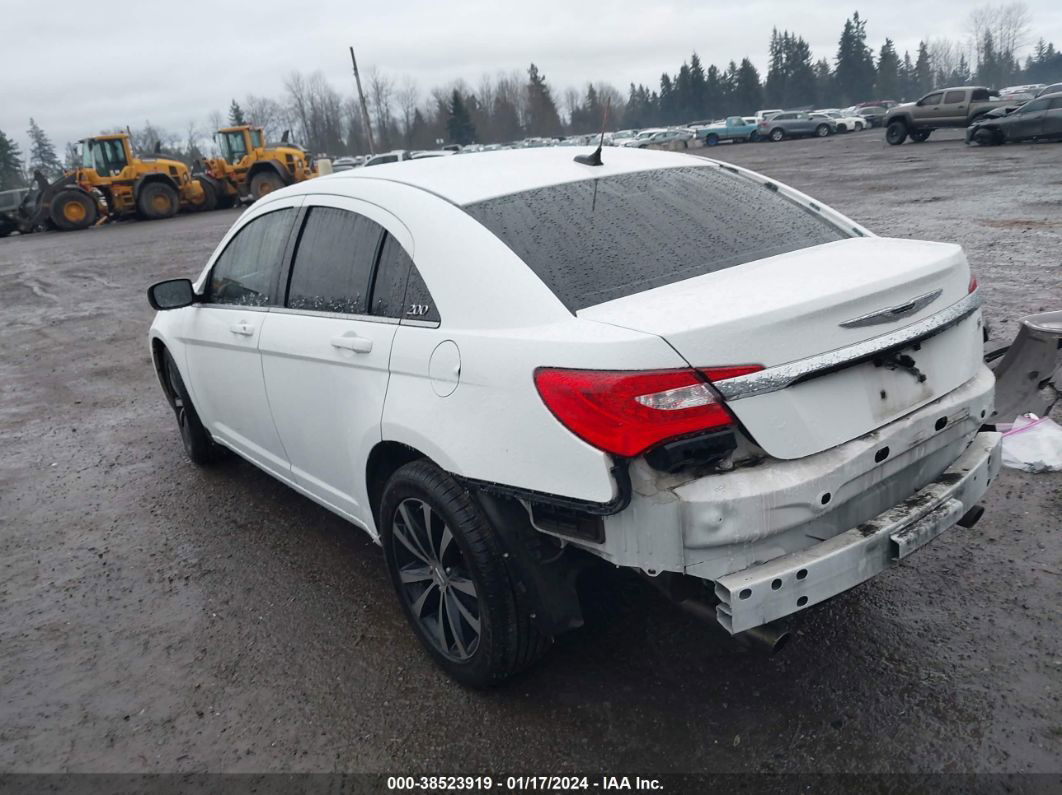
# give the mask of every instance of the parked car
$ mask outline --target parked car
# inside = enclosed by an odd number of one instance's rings
[[[764,110],[758,110],[754,115],[758,122],[777,114],[783,112],[783,109],[766,109]]]
[[[738,116],[731,116],[724,120],[696,128],[695,132],[696,138],[702,141],[707,146],[714,146],[723,141],[742,142],[751,142],[758,139],[758,125],[755,121],[751,123],[742,117]]]
[[[872,128],[883,126],[888,110],[886,107],[880,106],[866,106],[858,108],[854,111],[855,115],[864,119],[867,125]]]
[[[459,153],[461,150],[445,149],[439,150],[427,150],[415,151],[411,153],[409,159],[415,160],[420,159],[451,156]]]
[[[967,128],[966,143],[976,142],[981,145],[993,145],[1026,140],[1062,140],[1062,92],[1040,96],[1014,109],[1002,108],[985,114]]]
[[[1009,104],[997,94],[986,87],[958,87],[935,90],[914,102],[899,105],[888,111],[886,118],[886,141],[892,145],[899,145],[909,138],[912,142],[921,143],[928,139],[933,130],[943,128],[965,128],[983,115],[994,109]]]
[[[646,148],[653,146],[669,144],[673,142],[680,142],[685,146],[694,136],[693,132],[684,128],[674,128],[654,131],[644,131],[634,138],[622,144],[625,148]]]
[[[628,129],[626,130],[622,130],[612,133],[609,143],[614,146],[621,146],[638,135],[640,131],[636,129]]]
[[[1054,83],[1039,90],[1036,95],[1038,97],[1048,94],[1052,94],[1062,92],[1062,83]]]
[[[363,164],[364,167],[374,166],[408,160],[412,158],[412,153],[406,150],[393,150],[389,152],[377,154],[370,157]]]
[[[338,172],[351,169],[357,167],[359,163],[357,158],[348,156],[344,156],[335,159],[332,163],[333,171]]]
[[[776,114],[766,119],[760,121],[757,130],[759,137],[766,138],[773,142],[777,142],[787,138],[812,136],[825,137],[836,131],[836,121],[825,117],[819,118],[812,118],[811,113],[790,111]]]
[[[534,662],[557,634],[583,621],[575,580],[597,560],[632,569],[734,632],[778,633],[775,622],[875,576],[955,524],[975,521],[975,505],[1000,467],[1000,434],[980,431],[992,415],[994,376],[981,362],[981,297],[959,246],[879,237],[845,216],[780,183],[738,167],[675,153],[610,150],[599,167],[576,162],[567,148],[549,147],[395,163],[307,180],[263,196],[234,223],[195,281],[174,278],[151,287],[150,353],[189,458],[204,466],[230,450],[366,532],[383,547],[386,568],[409,624],[431,657],[454,678],[469,685],[489,686]],[[1048,394],[1024,376],[1029,366],[1051,373],[1055,364],[1027,361],[1015,374],[1022,388]]]
[[[835,122],[837,132],[861,131],[866,127],[870,126],[864,117],[845,113],[837,109],[822,110],[813,111],[813,114],[821,114],[831,119]]]

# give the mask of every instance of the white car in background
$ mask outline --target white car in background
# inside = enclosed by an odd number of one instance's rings
[[[848,132],[858,132],[863,130],[868,125],[863,117],[857,115],[846,113],[837,109],[824,109],[813,111],[813,114],[821,114],[833,119],[836,123],[836,131],[841,133]]]
[[[363,167],[375,166],[403,161],[412,159],[413,153],[407,150],[393,150],[388,152],[376,154],[368,157],[363,163]]]
[[[456,680],[479,687],[498,682],[535,661],[557,634],[582,622],[575,577],[596,559],[638,571],[682,602],[712,613],[727,631],[782,641],[778,620],[836,595],[885,570],[956,523],[976,521],[976,503],[1000,468],[999,434],[981,430],[992,418],[995,378],[982,362],[981,297],[959,246],[876,236],[859,224],[781,183],[729,164],[673,153],[607,150],[603,162],[552,147],[427,159],[343,172],[273,191],[250,207],[226,234],[196,280],[176,279],[153,285],[149,349],[190,458],[203,465],[228,449],[362,529],[382,546],[390,577],[408,621],[431,657]]]
[[[664,128],[666,129],[647,130],[640,133],[634,138],[623,143],[622,146],[628,148],[646,148],[650,146],[666,145],[676,141],[686,144],[695,137],[694,131],[686,128]]]

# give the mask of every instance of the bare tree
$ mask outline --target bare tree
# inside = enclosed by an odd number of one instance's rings
[[[392,105],[394,90],[393,81],[381,73],[376,67],[372,67],[369,71],[368,87],[370,114],[374,118],[376,130],[380,148],[384,149],[393,146],[394,121]]]
[[[996,52],[1014,57],[1020,49],[1029,43],[1031,24],[1031,16],[1027,4],[1018,0],[1007,4],[985,5],[976,8],[970,13],[969,24],[978,63],[983,63],[985,34],[990,32]]]
[[[404,147],[410,148],[413,146],[412,137],[414,120],[419,101],[420,92],[415,82],[406,76],[397,92],[396,96],[400,117],[401,133]]]

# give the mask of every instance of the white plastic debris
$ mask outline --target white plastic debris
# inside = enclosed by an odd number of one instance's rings
[[[996,428],[1003,432],[1002,447],[1002,462],[1004,466],[1028,472],[1036,473],[1054,471],[1062,471],[1062,427],[1049,418],[1042,418],[1030,413],[1019,416],[1012,425],[1000,424]]]

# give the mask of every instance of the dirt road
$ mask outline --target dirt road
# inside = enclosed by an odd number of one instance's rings
[[[487,694],[463,691],[433,668],[406,627],[386,579],[379,549],[344,522],[238,460],[205,471],[188,464],[150,365],[145,336],[151,317],[145,286],[164,277],[195,274],[237,213],[224,212],[0,241],[0,771],[216,771],[555,772],[1060,771],[1062,763],[1062,475],[1003,474],[990,492],[985,517],[973,531],[953,530],[898,568],[799,619],[795,639],[781,655],[765,658],[729,645],[631,578],[610,575],[590,626],[560,639],[543,665],[504,689]],[[870,132],[821,140],[717,147],[709,154],[764,171],[835,206],[881,234],[961,242],[981,282],[996,335],[1010,335],[1020,314],[1062,306],[1062,145],[1029,145],[969,150],[952,135],[893,148]]]

